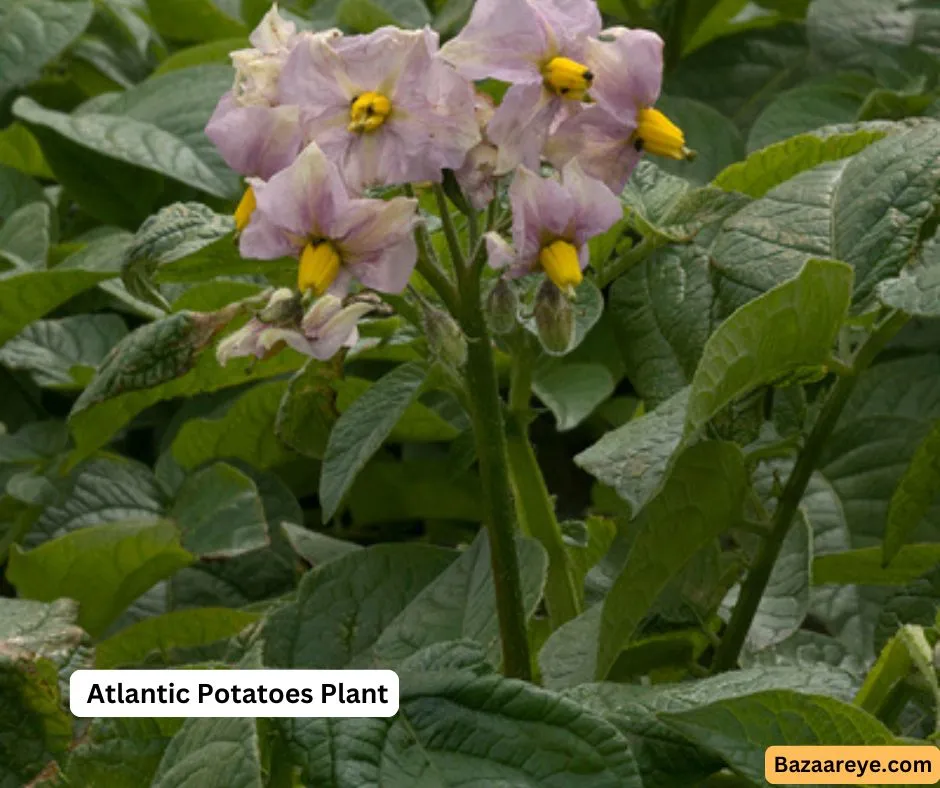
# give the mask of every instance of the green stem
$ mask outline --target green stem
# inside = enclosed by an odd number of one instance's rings
[[[461,272],[466,266],[466,259],[458,237],[445,193],[440,185],[435,184],[433,189],[443,227],[444,234],[453,263],[459,277]]]
[[[531,665],[525,613],[515,541],[515,519],[508,465],[508,452],[498,378],[490,339],[481,302],[480,279],[464,266],[457,269],[460,280],[461,309],[457,316],[469,344],[465,373],[482,486],[484,519],[488,533],[501,640],[503,669],[508,677],[531,680]]]
[[[602,289],[643,261],[659,247],[659,243],[646,238],[635,246],[620,256],[612,265],[608,264],[604,266],[602,270],[597,273],[595,283],[599,289]]]
[[[857,353],[852,365],[853,375],[838,378],[829,393],[784,488],[775,512],[770,531],[760,547],[754,562],[742,586],[740,595],[713,661],[713,672],[721,672],[733,669],[736,665],[750,627],[795,514],[827,442],[862,372],[868,368],[880,351],[909,319],[903,312],[892,312],[872,333]]]
[[[513,413],[510,418],[508,438],[509,465],[518,518],[523,532],[537,539],[545,549],[549,560],[545,597],[553,629],[557,628],[581,613],[577,589],[569,568],[569,560],[555,512],[553,502],[546,486],[531,443],[527,437],[526,417],[519,413]]]

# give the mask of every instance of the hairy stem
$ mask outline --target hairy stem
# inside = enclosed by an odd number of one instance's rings
[[[434,192],[443,228],[445,238],[455,269],[460,277],[462,272],[466,267],[466,258],[458,237],[448,201],[441,185],[434,185]]]
[[[507,442],[497,373],[490,339],[481,302],[480,279],[465,266],[457,268],[460,281],[460,309],[458,318],[468,343],[466,381],[482,485],[484,519],[488,532],[501,639],[503,669],[506,676],[531,680],[531,664],[524,606],[515,541],[515,514],[509,475]]]
[[[868,368],[880,351],[908,320],[908,316],[900,312],[893,312],[877,327],[858,351],[852,364],[852,374],[839,377],[828,393],[822,408],[788,479],[776,508],[770,530],[760,547],[754,562],[742,586],[740,595],[713,662],[713,672],[721,672],[733,669],[736,665],[750,627],[798,507],[824,448],[861,373]]]

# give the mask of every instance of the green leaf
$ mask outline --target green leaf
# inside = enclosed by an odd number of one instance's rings
[[[187,477],[178,494],[171,514],[180,527],[182,543],[187,550],[204,558],[227,558],[264,547],[269,543],[267,525],[257,488],[251,479],[232,466],[221,463],[216,463]]]
[[[168,38],[184,41],[207,41],[246,36],[248,32],[241,20],[223,10],[221,3],[210,0],[147,0],[153,25],[160,34]]]
[[[95,668],[103,670],[143,663],[152,652],[164,653],[173,649],[206,645],[233,637],[260,618],[260,614],[223,608],[196,608],[172,612],[139,621],[96,645]]]
[[[810,575],[812,563],[812,534],[805,518],[799,515],[788,532],[754,616],[745,643],[746,647],[754,651],[759,651],[783,641],[797,631],[805,618],[809,607],[810,585]],[[738,600],[740,588],[736,586],[728,595],[721,606],[730,614]]]
[[[909,544],[899,547],[889,565],[883,566],[883,550],[876,547],[859,549],[815,557],[813,564],[813,580],[817,584],[902,585],[909,583],[940,563],[940,543],[925,543],[921,544]]]
[[[21,124],[14,122],[0,131],[0,169],[0,178],[12,178],[16,184],[15,176],[31,176],[35,178],[52,179],[53,175],[44,158],[39,144],[30,132]],[[34,193],[38,192],[37,196],[31,199],[20,198],[21,204],[42,198],[41,187],[30,178],[25,178],[19,185],[26,185],[29,191]],[[25,194],[27,190],[19,188],[20,194]],[[5,199],[10,199],[11,195],[5,195]],[[5,214],[0,210],[0,217]]]
[[[594,326],[599,322],[604,310],[604,297],[600,290],[590,279],[586,279],[575,289],[575,298],[571,305],[573,310],[574,318],[574,328],[570,343],[564,351],[555,351],[542,346],[543,351],[548,355],[557,357],[566,356],[579,347]],[[532,296],[530,303],[522,302],[520,308],[525,316],[522,322],[525,328],[535,337],[540,337],[532,309],[537,288],[533,288],[531,292],[526,295]]]
[[[891,499],[883,547],[883,563],[888,564],[894,560],[916,527],[927,513],[940,488],[940,422],[936,422],[915,452]]]
[[[902,270],[899,277],[883,281],[879,284],[877,294],[880,301],[887,306],[904,311],[914,317],[931,318],[940,317],[940,233],[936,235],[924,245],[920,256],[915,264]]]
[[[683,130],[688,145],[695,150],[697,155],[694,161],[682,161],[662,160],[658,162],[660,168],[671,174],[679,176],[697,185],[708,184],[722,169],[745,156],[744,142],[735,124],[722,114],[706,104],[687,98],[664,96],[657,103],[657,109],[663,112]]]
[[[44,194],[40,185],[29,176],[18,171],[4,166],[0,166],[0,221],[5,221],[16,211],[24,206],[44,199]]]
[[[489,545],[485,530],[481,530],[474,542],[446,569],[423,589],[380,635],[370,654],[361,656],[361,666],[380,664],[394,667],[426,646],[453,640],[472,640],[482,645],[494,664],[499,660],[499,627]],[[522,585],[523,603],[527,617],[533,613],[541,598],[548,566],[548,559],[540,543],[533,539],[523,537],[516,540],[520,580]]]
[[[590,516],[584,523],[567,521],[561,524],[571,574],[580,599],[583,604],[585,578],[590,570],[607,554],[617,534],[617,528],[613,520],[597,516]],[[574,539],[572,525],[576,526],[577,531],[584,534],[581,538]]]
[[[297,370],[305,358],[292,351],[284,351],[269,360],[252,365],[248,359],[234,360],[221,368],[212,352],[201,352],[227,321],[228,316],[181,312],[137,329],[116,346],[102,364],[96,376],[72,408],[68,421],[76,443],[77,457],[86,456],[105,443],[137,414],[155,403],[176,397],[190,397],[196,394],[219,390]]]
[[[682,430],[686,415],[689,390],[684,388],[650,413],[630,421],[617,429],[607,433],[596,443],[574,457],[575,463],[602,482],[614,488],[619,496],[630,505],[633,516],[639,513],[661,488],[683,438]]]
[[[230,184],[225,183],[211,167],[179,136],[165,131],[154,124],[136,120],[130,117],[90,112],[70,115],[44,108],[29,98],[22,97],[14,103],[14,114],[33,128],[48,129],[72,142],[121,162],[163,175],[217,197],[228,198],[233,196]]]
[[[867,665],[841,642],[830,636],[806,630],[799,630],[788,638],[772,646],[757,652],[746,651],[742,652],[740,663],[744,669],[755,667],[791,667],[811,674],[820,665],[826,665],[841,669],[854,676],[863,677],[867,670]]]
[[[352,788],[368,785],[447,786],[473,785],[538,786],[546,788],[643,788],[628,742],[610,723],[566,699],[535,686],[494,675],[477,676],[472,670],[431,671],[403,676],[399,715],[393,719],[290,720],[288,742],[308,784]]]
[[[250,718],[233,718],[211,719],[190,718],[186,720],[166,748],[151,784],[152,788],[177,788],[188,785],[198,785],[202,788],[263,788],[261,753],[256,719]]]
[[[890,136],[869,146],[851,158],[825,163],[794,177],[768,192],[763,198],[743,208],[724,224],[712,247],[714,269],[719,278],[717,289],[727,312],[794,275],[810,257],[827,257],[844,261],[855,269],[855,303],[864,305],[881,279],[897,275],[915,250],[923,226],[933,210],[933,200],[940,182],[940,123],[926,122],[908,131]]]
[[[685,712],[660,715],[660,719],[699,746],[723,759],[730,767],[747,778],[759,783],[764,779],[764,752],[770,746],[831,746],[890,745],[899,743],[888,729],[876,719],[855,706],[830,698],[806,695],[788,690],[776,690],[718,702]]]
[[[339,539],[286,522],[280,525],[294,552],[314,568],[320,565],[353,552],[363,549],[357,544]]]
[[[154,72],[155,76],[195,66],[209,64],[230,65],[230,52],[251,47],[247,37],[236,37],[217,40],[182,49],[172,54],[160,63]]]
[[[127,606],[155,583],[190,563],[193,557],[180,547],[178,530],[170,521],[140,523],[132,522],[115,523],[84,528],[47,542],[31,551],[25,552],[15,545],[11,550],[6,576],[23,598],[51,601],[60,597],[74,598],[81,604],[80,625],[94,636],[100,635]]]
[[[722,324],[708,340],[691,386],[685,429],[686,436],[696,433],[723,408],[738,397],[801,367],[825,364],[846,315],[851,297],[852,269],[836,261],[809,260],[795,278],[778,286],[741,308]]]
[[[780,94],[755,120],[748,137],[748,151],[752,152],[822,127],[855,121],[867,94],[876,83],[873,79],[856,74],[838,74],[818,81],[810,82]]]
[[[873,143],[885,137],[888,131],[880,129],[869,129],[864,126],[851,131],[823,130],[813,133],[802,134],[783,140],[751,153],[745,160],[733,164],[723,170],[715,177],[714,184],[724,189],[741,192],[755,198],[763,197],[768,191],[795,176],[820,164],[851,157]]]
[[[91,20],[94,8],[91,2],[55,2],[51,0],[19,0],[14,3],[5,3],[0,12],[0,24],[3,32],[0,36],[0,99],[13,88],[25,85],[37,78],[42,67],[63,52],[85,29]]]
[[[278,609],[267,618],[262,635],[265,645],[265,665],[269,667],[323,669],[339,669],[368,658],[382,633],[422,590],[455,560],[456,552],[419,544],[381,544],[362,550],[354,551],[323,564],[304,575],[298,587],[296,601]]]
[[[65,770],[66,778],[74,785],[107,785],[111,788],[139,788],[150,783],[164,752],[172,737],[181,726],[183,720],[171,718],[109,718],[93,720],[85,736],[75,744],[69,755]]]
[[[694,245],[666,247],[655,252],[614,282],[610,290],[609,307],[613,316],[628,378],[650,408],[654,408],[690,383],[712,327],[711,313],[713,297],[708,254]]]
[[[408,28],[420,28],[431,23],[431,19],[426,6],[422,0],[340,0],[336,15],[336,23],[357,33],[369,33],[382,26],[390,25]]]
[[[880,650],[903,625],[910,623],[928,627],[936,624],[938,605],[940,601],[940,569],[934,567],[928,573],[898,590],[886,599],[878,615],[874,633],[875,649]]]
[[[325,452],[320,476],[319,491],[324,523],[330,520],[337,511],[356,476],[389,435],[410,404],[414,401],[426,377],[426,371],[416,364],[410,363],[398,367],[383,377],[352,404],[342,415],[333,427]]]
[[[182,425],[173,442],[171,449],[174,458],[183,468],[194,468],[212,460],[231,458],[243,460],[260,469],[269,469],[288,462],[296,457],[278,438],[275,432],[275,421],[282,398],[288,385],[284,380],[258,383],[229,404],[221,416],[189,419]]]
[[[127,330],[123,320],[118,315],[104,314],[85,314],[54,320],[39,320],[32,323],[0,349],[0,361],[8,367],[29,372],[34,382],[40,387],[62,389],[81,389],[90,382],[97,367],[114,345],[126,335]]]
[[[607,596],[603,606],[594,677],[600,679],[605,677],[621,651],[632,639],[642,620],[667,584],[699,550],[738,520],[746,483],[742,454],[733,444],[711,442],[700,444],[688,450],[681,456],[661,492],[645,510],[625,565]]]
[[[48,203],[43,201],[29,204],[17,210],[0,225],[0,261],[4,260],[21,270],[40,270],[45,268],[50,245],[51,215]]]
[[[335,376],[331,369],[316,359],[312,359],[291,378],[278,408],[274,432],[281,441],[295,451],[311,459],[322,459],[328,442],[330,432],[338,417],[336,406],[336,393],[333,385]]]
[[[77,295],[99,283],[115,276],[112,272],[84,270],[63,264],[51,270],[15,272],[0,277],[0,345],[4,344],[23,330],[28,325]]]
[[[607,368],[603,364],[589,363],[554,363],[550,362],[536,366],[532,383],[534,393],[553,413],[558,431],[567,431],[577,426],[614,393],[615,382]]]

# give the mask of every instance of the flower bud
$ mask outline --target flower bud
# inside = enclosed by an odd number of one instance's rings
[[[460,328],[449,314],[433,307],[426,307],[424,311],[424,326],[429,348],[433,357],[454,369],[460,369],[466,361],[467,353],[466,341]]]
[[[547,352],[554,354],[563,354],[571,344],[574,332],[574,312],[570,300],[547,278],[539,287],[534,304],[534,315],[540,341]]]
[[[490,292],[487,298],[486,307],[487,322],[492,332],[497,335],[505,335],[511,333],[516,326],[519,301],[516,293],[513,287],[506,279],[500,278]]]

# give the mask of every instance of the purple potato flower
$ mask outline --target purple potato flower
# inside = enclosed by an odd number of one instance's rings
[[[589,41],[587,58],[595,77],[591,95],[595,103],[559,125],[545,145],[545,156],[556,168],[576,159],[587,174],[602,181],[616,193],[622,191],[641,156],[646,152],[677,159],[691,158],[682,131],[657,110],[652,109],[661,91],[663,60],[663,40],[651,31],[619,27],[605,30],[600,38]]]
[[[512,83],[488,127],[488,138],[498,146],[497,174],[509,172],[521,163],[532,170],[538,167],[541,151],[553,126],[581,109],[581,101],[593,83],[594,75],[586,60],[587,41],[601,31],[601,18],[594,0],[477,0],[465,29],[441,49],[441,56],[453,64],[468,79],[492,78]]]
[[[544,178],[524,167],[518,167],[509,191],[513,215],[512,246],[495,233],[488,233],[486,238],[490,265],[496,268],[507,268],[506,275],[511,278],[542,270],[559,289],[570,295],[583,278],[582,272],[589,263],[588,239],[606,231],[623,217],[623,209],[619,199],[600,181],[587,176],[577,162],[573,161],[562,170],[560,179]]]
[[[382,292],[399,293],[404,289],[416,264],[417,252],[413,231],[418,220],[416,200],[404,197],[389,200],[350,198],[337,168],[315,143],[310,143],[292,165],[265,182],[252,180],[257,206],[250,222],[240,236],[240,251],[245,258],[272,259],[296,254],[300,258],[298,285],[301,291],[345,293],[353,277],[369,288]]]
[[[412,32],[385,26],[368,35],[330,41],[323,37],[308,37],[293,49],[284,67],[279,85],[281,103],[299,106],[306,139],[316,142],[331,160],[336,162],[350,191],[360,193],[369,187],[425,181],[441,182],[443,168],[456,170],[463,164],[468,151],[481,140],[474,114],[472,86],[437,55],[438,35],[428,28]]]
[[[318,298],[297,325],[266,322],[259,317],[254,317],[243,327],[221,341],[216,351],[219,363],[223,366],[232,358],[243,357],[268,358],[288,346],[301,353],[320,360],[328,360],[342,347],[352,347],[359,341],[357,322],[374,307],[369,303],[355,302],[345,306],[340,298],[327,294]],[[267,310],[276,309],[282,304],[287,304],[297,298],[297,294],[292,290],[285,288],[275,292],[269,301]]]

